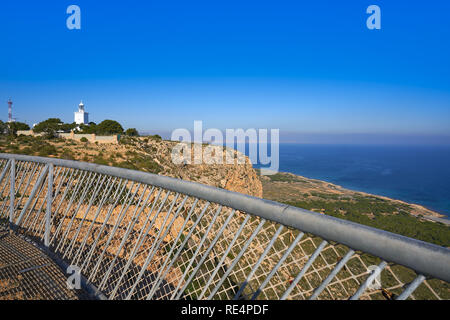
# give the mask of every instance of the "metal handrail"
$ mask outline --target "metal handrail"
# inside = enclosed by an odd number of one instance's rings
[[[360,251],[378,257],[383,260],[398,264],[414,270],[418,275],[435,278],[450,282],[450,249],[352,222],[279,203],[214,187],[164,176],[127,169],[69,160],[12,154],[0,154],[0,159],[30,162],[80,170],[127,180],[175,192],[179,194],[197,198],[271,221],[317,236],[328,242],[336,242],[346,246],[355,251]],[[13,222],[19,225],[23,216],[21,215]]]

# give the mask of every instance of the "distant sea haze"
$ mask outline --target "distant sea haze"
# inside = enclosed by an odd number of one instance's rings
[[[324,145],[288,144],[280,144],[280,166],[279,171],[292,173],[314,179],[322,180],[336,184],[345,188],[388,197],[422,205],[432,210],[450,217],[450,146],[388,146],[366,145]],[[262,167],[256,163],[255,168]]]

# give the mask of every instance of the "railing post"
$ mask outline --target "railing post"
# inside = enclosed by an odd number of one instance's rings
[[[49,247],[50,238],[51,220],[51,212],[53,193],[53,171],[54,167],[52,163],[49,163],[48,172],[48,182],[47,203],[47,207],[45,217],[44,246]]]
[[[9,215],[10,229],[11,227],[13,222],[14,214],[15,193],[15,159],[11,159],[10,178],[10,210]]]

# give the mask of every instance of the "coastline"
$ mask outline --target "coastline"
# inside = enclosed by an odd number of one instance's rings
[[[279,150],[279,171],[292,173],[309,178],[323,180],[355,191],[382,196],[412,204],[416,204],[446,217],[450,217],[450,200],[448,196],[450,192],[450,167],[446,164],[450,163],[450,150],[447,146],[397,145],[324,145],[316,144],[304,145],[280,143]],[[256,162],[255,168],[261,168],[265,166]]]
[[[319,197],[323,194],[332,197],[360,197],[379,200],[403,208],[407,208],[411,216],[445,224],[450,226],[450,219],[445,215],[432,210],[422,205],[414,203],[410,203],[402,200],[390,198],[386,196],[374,194],[356,190],[345,188],[341,186],[327,181],[309,178],[289,172],[279,172],[271,176],[260,176],[261,180],[265,186],[264,191],[264,198],[268,198],[272,200],[281,201],[291,201],[295,200],[295,194],[300,200],[306,193],[310,197],[316,195],[313,193],[319,193]],[[282,195],[289,189],[290,197]],[[275,190],[271,190],[271,183]],[[255,169],[259,174],[259,169]],[[279,194],[277,197],[277,191]]]

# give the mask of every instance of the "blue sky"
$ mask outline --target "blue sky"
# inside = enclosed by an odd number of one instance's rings
[[[82,98],[93,121],[99,122],[105,118],[118,120],[126,127],[135,127],[141,131],[167,133],[176,128],[192,128],[194,120],[203,120],[203,128],[280,128],[282,140],[294,142],[390,142],[450,143],[450,1],[283,1],[246,0],[208,1],[18,1],[2,1],[0,8],[0,100],[4,102],[4,112],[0,112],[0,120],[7,120],[7,99],[12,96],[15,117],[30,124],[55,116],[71,123],[77,105]],[[367,30],[365,9],[373,3],[381,7],[381,30]],[[81,30],[67,30],[66,25],[66,7],[76,3],[81,9]]]

